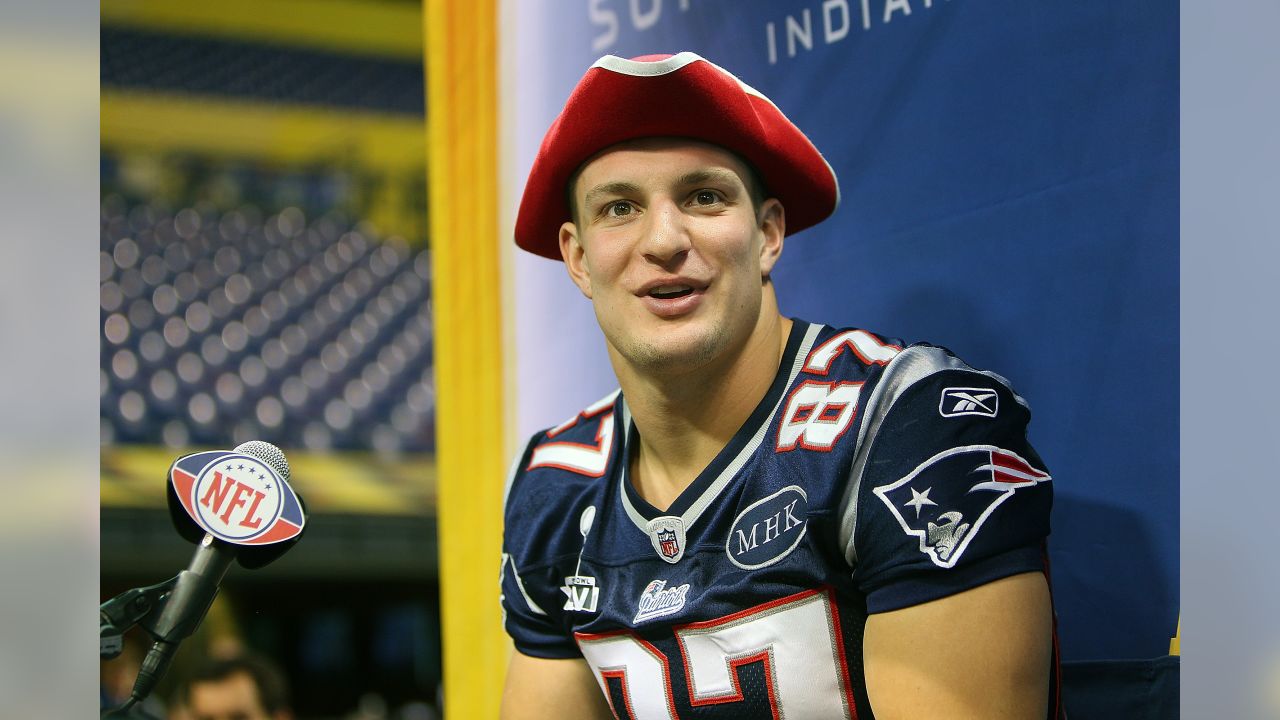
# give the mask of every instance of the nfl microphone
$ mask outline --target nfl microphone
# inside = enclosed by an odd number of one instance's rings
[[[283,453],[272,444],[251,440],[230,451],[208,451],[180,457],[170,468],[166,491],[171,518],[179,534],[198,545],[189,566],[168,582],[149,588],[129,591],[102,606],[104,657],[108,634],[115,638],[134,623],[142,625],[156,641],[141,664],[131,695],[121,710],[137,703],[149,695],[168,668],[181,641],[197,630],[218,592],[222,580],[234,559],[247,569],[260,568],[285,553],[300,537],[305,524],[305,506],[289,485],[290,469]]]

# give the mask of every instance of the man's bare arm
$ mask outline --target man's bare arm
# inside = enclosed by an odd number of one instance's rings
[[[877,718],[884,720],[932,717],[944,717],[957,720],[987,718],[1042,720],[1046,716],[1052,645],[1052,614],[1050,596],[1045,578],[1041,573],[1026,573],[995,581],[940,600],[867,617],[864,640],[864,670],[870,702]]]
[[[500,720],[543,720],[567,718],[597,718],[605,720],[613,717],[590,668],[583,659],[548,659],[529,657],[515,650],[509,664],[501,707]]]

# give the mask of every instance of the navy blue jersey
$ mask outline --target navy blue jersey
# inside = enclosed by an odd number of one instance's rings
[[[942,348],[887,340],[865,331],[836,329],[795,321],[776,377],[767,393],[731,441],[668,509],[660,511],[641,498],[627,478],[628,451],[638,440],[625,400],[617,391],[568,421],[533,437],[513,469],[506,496],[501,595],[506,627],[520,653],[545,658],[586,657],[617,718],[645,718],[871,718],[862,669],[862,633],[867,616],[944,597],[1012,574],[1044,570],[1052,491],[1049,473],[1025,437],[1030,410],[1002,377],[972,369]],[[1049,716],[1058,713],[1054,681]]]

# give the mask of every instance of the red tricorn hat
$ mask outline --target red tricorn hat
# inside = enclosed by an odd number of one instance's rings
[[[649,55],[630,60],[608,54],[596,61],[581,79],[544,138],[528,178],[515,223],[516,244],[523,249],[551,259],[561,260],[558,237],[561,224],[570,218],[566,184],[582,164],[598,152],[620,142],[649,137],[687,137],[720,146],[746,159],[758,172],[769,196],[779,198],[786,211],[788,235],[809,227],[828,217],[840,202],[836,174],[808,138],[769,99],[727,71],[690,51],[673,55]]]

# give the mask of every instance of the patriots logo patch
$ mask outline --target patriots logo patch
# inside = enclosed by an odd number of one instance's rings
[[[1018,490],[1051,481],[1049,474],[1032,466],[1016,453],[994,446],[980,445],[953,448],[933,456],[897,482],[873,488],[873,492],[885,503],[905,533],[918,539],[920,551],[939,567],[950,568],[954,566],[993,511]]]

